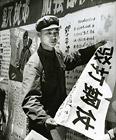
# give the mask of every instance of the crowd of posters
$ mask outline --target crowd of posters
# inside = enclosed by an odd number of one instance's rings
[[[19,140],[24,138],[28,130],[27,121],[26,117],[22,110],[21,105],[22,100],[25,95],[22,95],[21,89],[22,83],[23,74],[23,70],[20,70],[18,66],[20,59],[21,53],[23,49],[23,37],[25,32],[28,31],[28,43],[31,39],[31,43],[29,48],[31,55],[36,51],[39,45],[39,39],[37,34],[35,30],[35,21],[34,24],[11,28],[9,29],[0,31],[0,76],[4,78],[0,83],[0,88],[6,89],[7,96],[5,105],[5,109],[7,120],[7,126],[8,124],[7,133],[7,137],[12,140],[17,138]],[[113,46],[116,46],[116,39],[115,41],[116,33],[115,35],[116,29],[116,19],[115,15],[116,11],[115,6],[116,8],[116,2],[110,2],[112,3],[107,3],[99,6],[95,6],[90,8],[83,9],[79,11],[74,10],[72,13],[67,14],[60,18],[60,39],[57,47],[59,47],[65,54],[69,54],[74,51],[94,44],[101,40],[105,39],[112,42]],[[79,66],[79,67],[70,72],[66,72],[66,81],[67,95],[69,94],[76,81],[78,80],[85,66]],[[116,79],[114,74],[115,68],[113,68],[108,80],[108,84],[110,85],[112,93],[116,91],[115,83]],[[66,137],[67,140],[75,139],[81,135],[69,129],[67,132]],[[107,115],[107,120],[112,122],[116,122],[116,118],[110,105]],[[28,12],[28,7],[29,1],[27,1],[27,10]],[[116,99],[116,95],[115,97],[114,94],[112,100]],[[8,20],[8,28],[10,24],[10,20]],[[111,64],[115,66],[115,61]],[[18,25],[18,18],[16,23]],[[114,52],[116,52],[115,47],[114,48]],[[45,14],[46,10],[42,13]],[[27,12],[27,17],[29,13]],[[115,59],[115,53],[114,56]],[[19,132],[20,129],[20,134]],[[61,11],[61,7],[60,8]]]

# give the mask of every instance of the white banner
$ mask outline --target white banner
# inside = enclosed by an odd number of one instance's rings
[[[104,135],[105,119],[109,105],[110,101],[106,99],[111,99],[112,95],[111,89],[107,83],[107,80],[113,67],[112,65],[114,48],[111,42],[108,42],[108,43],[98,49],[97,50],[85,68],[81,75],[79,79],[76,83],[72,90],[69,94],[66,99],[60,107],[56,114],[55,119],[57,123],[64,126],[72,129],[80,133],[81,133],[90,138],[100,140],[103,135]]]

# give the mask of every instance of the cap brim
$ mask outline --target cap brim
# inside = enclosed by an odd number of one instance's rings
[[[59,26],[55,24],[53,24],[47,27],[42,29],[42,30],[46,30],[51,29],[59,28]]]

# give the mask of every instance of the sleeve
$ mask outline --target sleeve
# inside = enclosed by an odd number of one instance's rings
[[[23,110],[28,117],[32,120],[36,122],[38,124],[44,124],[46,119],[50,117],[46,112],[44,109],[44,107],[41,103],[42,94],[41,89],[40,80],[41,70],[42,72],[41,67],[42,67],[40,63],[38,64],[37,65],[37,60],[34,62],[30,62],[30,61],[25,65],[23,77],[23,84],[22,86],[23,94],[26,95],[24,98],[22,105]]]
[[[66,68],[65,68],[67,71],[72,70],[78,66],[83,65],[88,63],[88,62],[91,58],[96,50],[95,47],[95,45],[88,47],[84,49],[81,49],[74,53],[72,53],[69,57],[69,55],[65,57],[64,63],[66,66]]]

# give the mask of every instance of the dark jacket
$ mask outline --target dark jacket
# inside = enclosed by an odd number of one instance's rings
[[[5,97],[6,95],[5,90],[4,90],[0,88],[0,111],[2,115],[0,119],[0,122],[2,118],[3,120],[4,123],[6,121],[4,113],[4,107]]]
[[[54,49],[53,51],[44,50],[41,45],[40,45],[39,49],[31,56],[29,60],[25,66],[23,76],[23,94],[26,95],[23,101],[22,106],[23,109],[26,114],[29,118],[30,122],[30,128],[35,130],[41,134],[45,135],[44,134],[40,132],[42,129],[47,118],[56,116],[55,115],[55,114],[59,107],[66,97],[65,73],[65,70],[71,70],[78,66],[82,65],[87,63],[92,56],[95,50],[95,47],[93,46],[87,48],[82,50],[81,50],[72,56],[74,56],[73,60],[71,57],[64,57],[61,51],[59,50]]]

